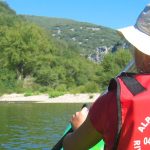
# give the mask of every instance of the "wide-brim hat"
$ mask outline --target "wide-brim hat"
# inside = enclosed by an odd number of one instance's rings
[[[140,51],[145,54],[150,55],[150,4],[148,4],[141,13],[138,18],[135,25],[133,26],[125,27],[127,28],[118,29],[119,33],[121,33],[129,43],[130,43]]]

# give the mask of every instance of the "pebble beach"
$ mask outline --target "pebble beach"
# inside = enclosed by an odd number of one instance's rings
[[[44,94],[31,96],[24,96],[24,94],[18,94],[15,93],[11,94],[4,94],[4,95],[0,97],[0,102],[25,102],[42,103],[91,103],[95,101],[100,95],[100,93],[94,93],[78,94],[67,94],[53,98],[49,98],[48,94]]]

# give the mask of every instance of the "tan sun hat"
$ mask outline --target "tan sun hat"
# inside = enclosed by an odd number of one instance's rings
[[[135,25],[134,26],[130,26],[125,28],[119,29],[118,30],[126,39],[128,41],[135,47],[140,51],[144,53],[145,54],[150,55],[150,4],[148,4],[141,13],[138,18]]]

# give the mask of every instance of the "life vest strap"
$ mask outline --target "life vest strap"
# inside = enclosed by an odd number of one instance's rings
[[[131,76],[122,76],[121,79],[124,83],[128,89],[134,96],[146,90],[136,79]]]

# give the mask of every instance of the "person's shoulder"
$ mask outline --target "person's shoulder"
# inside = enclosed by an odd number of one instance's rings
[[[116,97],[116,89],[114,89],[109,91],[108,91],[104,94],[99,97],[98,97],[97,101],[108,100]]]

